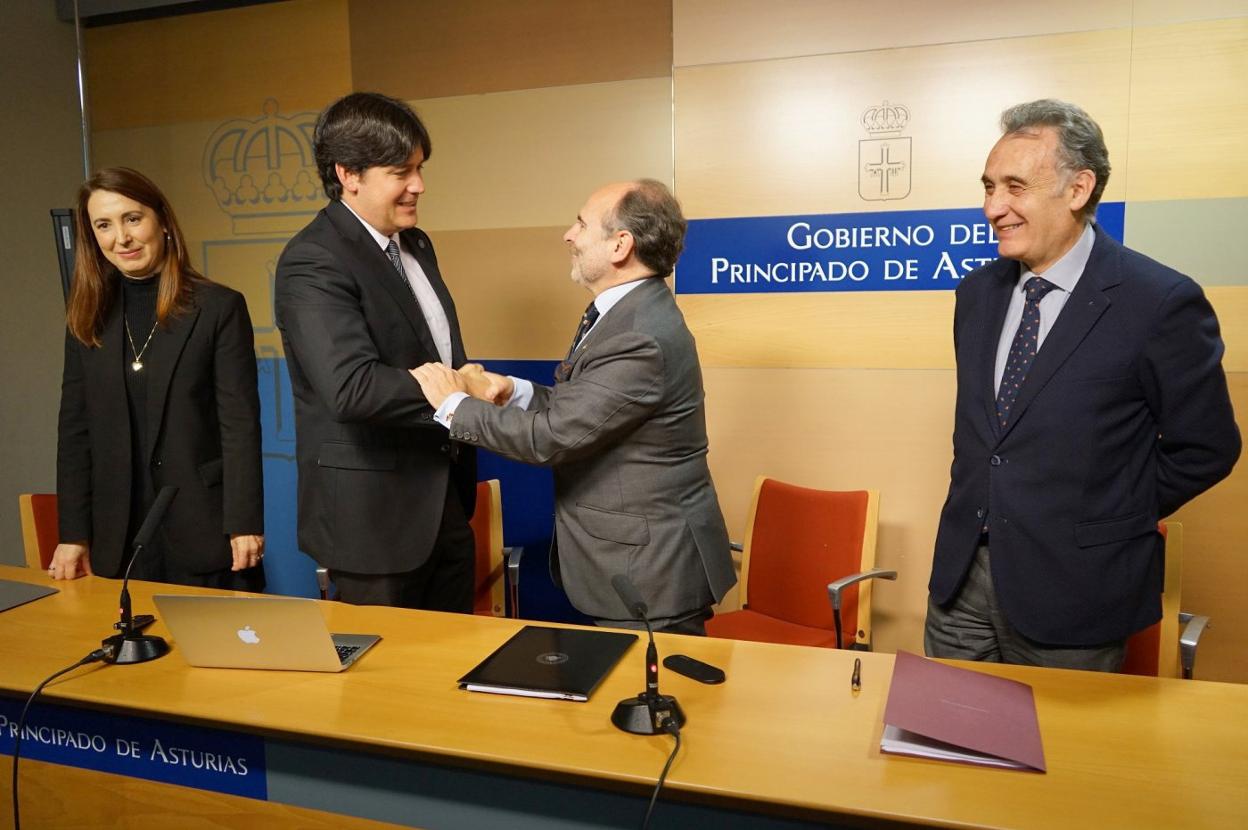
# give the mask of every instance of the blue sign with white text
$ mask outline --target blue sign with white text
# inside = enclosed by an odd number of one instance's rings
[[[691,220],[685,250],[678,263],[675,290],[679,294],[779,293],[821,291],[878,291],[955,289],[964,275],[998,257],[996,233],[979,208]],[[1102,203],[1097,210],[1097,224],[1121,242],[1125,223],[1125,203]]]
[[[29,759],[217,792],[268,800],[264,740],[257,736],[67,707],[33,705],[22,733],[21,756]],[[23,701],[0,697],[0,753],[12,755]]]

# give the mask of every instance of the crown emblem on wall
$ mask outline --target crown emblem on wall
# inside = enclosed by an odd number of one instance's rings
[[[910,112],[905,106],[890,104],[886,99],[882,104],[870,107],[863,112],[860,122],[869,134],[873,136],[881,136],[902,131],[910,119]]]
[[[325,202],[314,162],[312,136],[317,113],[305,112],[287,116],[279,114],[278,102],[271,98],[264,101],[262,116],[254,120],[234,119],[218,126],[205,145],[203,160],[204,179],[221,209],[232,218],[234,233],[245,234],[291,233],[299,229]]]

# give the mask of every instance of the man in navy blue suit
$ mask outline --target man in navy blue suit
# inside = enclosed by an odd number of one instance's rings
[[[1122,665],[1127,637],[1159,620],[1164,551],[1156,523],[1229,474],[1242,448],[1221,363],[1224,348],[1214,312],[1195,281],[1117,243],[1092,221],[1111,169],[1101,129],[1081,108],[1060,101],[1041,100],[1012,107],[1001,116],[1003,135],[989,154],[983,175],[985,213],[998,239],[1001,258],[967,275],[958,289],[954,322],[957,386],[951,481],[937,534],[925,635],[926,652],[938,657],[1113,671]]]

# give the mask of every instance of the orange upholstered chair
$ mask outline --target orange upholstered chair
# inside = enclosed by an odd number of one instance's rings
[[[56,494],[22,494],[18,497],[26,563],[28,567],[44,570],[48,569],[59,540],[57,498]]]
[[[813,646],[869,649],[871,640],[871,580],[875,578],[896,579],[896,571],[874,570],[879,497],[878,491],[832,492],[801,487],[761,476],[756,481],[743,550],[741,588],[742,610],[716,615],[707,625],[708,636]],[[841,619],[849,630],[839,633]]]
[[[476,508],[470,524],[474,534],[476,558],[474,588],[474,613],[482,615],[505,616],[505,562],[504,557],[500,483],[497,478],[477,483]]]
[[[1161,522],[1158,529],[1165,538],[1165,568],[1162,599],[1162,619],[1157,623],[1133,635],[1127,642],[1127,653],[1122,672],[1129,674],[1190,679],[1193,675],[1197,647],[1205,629],[1210,628],[1209,617],[1180,612],[1183,547],[1183,525],[1173,522]]]

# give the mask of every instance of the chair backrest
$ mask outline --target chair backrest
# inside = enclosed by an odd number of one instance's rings
[[[1182,676],[1179,642],[1180,637],[1181,584],[1183,549],[1183,525],[1175,522],[1161,522],[1157,528],[1165,540],[1163,593],[1162,598],[1162,619],[1157,623],[1131,636],[1127,642],[1126,658],[1120,672],[1139,675],[1178,678]]]
[[[834,630],[832,611],[826,585],[833,580],[874,567],[879,499],[878,491],[864,490],[841,492],[805,488],[761,476],[757,479],[749,516],[742,561],[742,605],[750,610],[796,624]],[[843,596],[844,648],[857,642],[870,643],[870,603],[871,581],[849,587]]]
[[[505,596],[506,582],[504,578],[501,491],[499,479],[492,479],[477,483],[476,509],[470,524],[474,534],[475,546],[474,613],[484,615],[505,616]]]
[[[26,563],[28,567],[44,570],[50,565],[54,551],[59,541],[57,498],[56,494],[20,494],[19,505]]]

